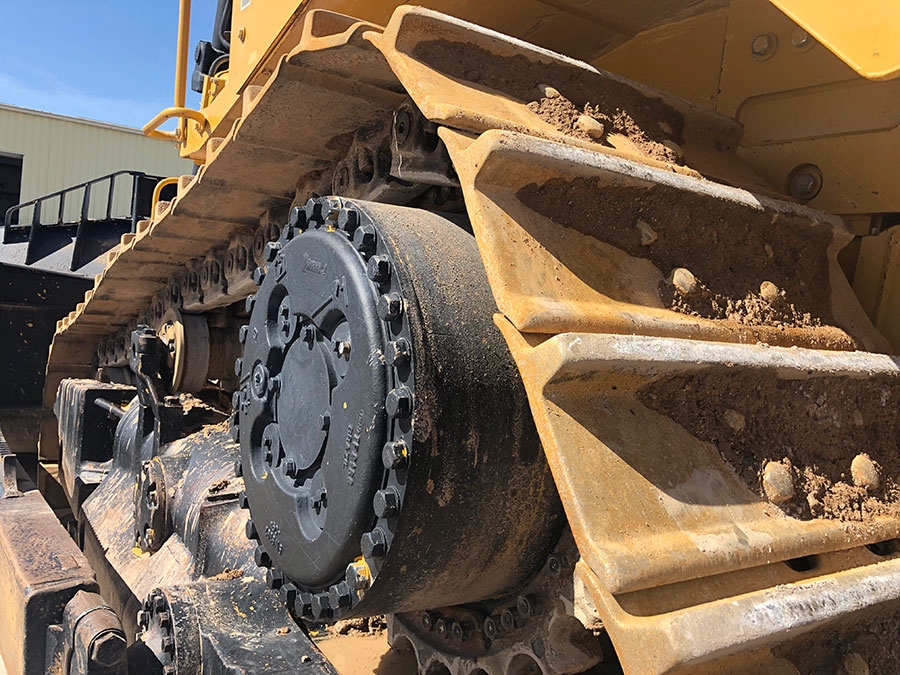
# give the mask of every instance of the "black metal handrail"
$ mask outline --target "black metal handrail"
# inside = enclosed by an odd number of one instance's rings
[[[138,203],[141,181],[147,179],[155,182],[163,178],[136,171],[124,170],[106,175],[11,207],[5,212],[3,243],[9,243],[11,233],[18,231],[24,231],[30,228],[34,228],[73,225],[89,221],[93,187],[108,181],[109,187],[106,196],[107,200],[105,220],[111,220],[115,194],[116,181],[123,176],[130,177],[132,184],[131,207],[128,217],[132,220],[132,232],[136,227],[136,222],[143,214],[139,214]],[[80,220],[66,223],[65,218],[66,197],[83,189]],[[59,198],[56,222],[42,222],[42,208],[45,202]],[[12,224],[13,216],[28,207],[33,207],[31,224]]]

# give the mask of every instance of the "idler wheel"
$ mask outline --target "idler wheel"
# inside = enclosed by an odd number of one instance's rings
[[[349,615],[407,611],[479,601],[515,590],[538,569],[560,534],[562,512],[515,366],[491,317],[496,310],[473,236],[459,226],[436,214],[405,208],[330,198],[315,200],[295,211],[280,240],[267,246],[267,266],[256,271],[260,292],[248,300],[251,316],[237,370],[240,376],[233,421],[240,443],[245,489],[252,520],[247,530],[259,543],[255,559],[299,615],[327,620]]]

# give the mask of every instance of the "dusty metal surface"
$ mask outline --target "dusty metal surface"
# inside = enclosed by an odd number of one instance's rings
[[[18,466],[14,455],[9,454],[4,440],[0,434],[0,467],[3,484],[0,490],[0,657],[11,675],[44,673],[47,630],[50,625],[61,623],[66,604],[80,590],[95,591],[97,587],[91,567],[35,487]]]

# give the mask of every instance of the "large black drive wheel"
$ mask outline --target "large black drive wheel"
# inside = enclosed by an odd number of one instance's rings
[[[475,602],[512,592],[539,568],[558,537],[564,518],[516,369],[491,315],[496,311],[474,238],[457,224],[432,212],[330,198],[314,200],[294,212],[279,242],[269,245],[266,270],[258,270],[259,292],[248,300],[251,322],[241,333],[244,345],[234,416],[251,519],[247,533],[258,541],[257,562],[267,568],[267,578],[301,617],[329,620],[352,615],[407,611]]]

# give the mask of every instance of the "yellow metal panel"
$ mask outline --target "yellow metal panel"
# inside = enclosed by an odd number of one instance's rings
[[[896,0],[857,0],[853,3],[816,0],[770,0],[779,8],[861,75],[869,79],[890,79],[900,76],[900,5]]]

